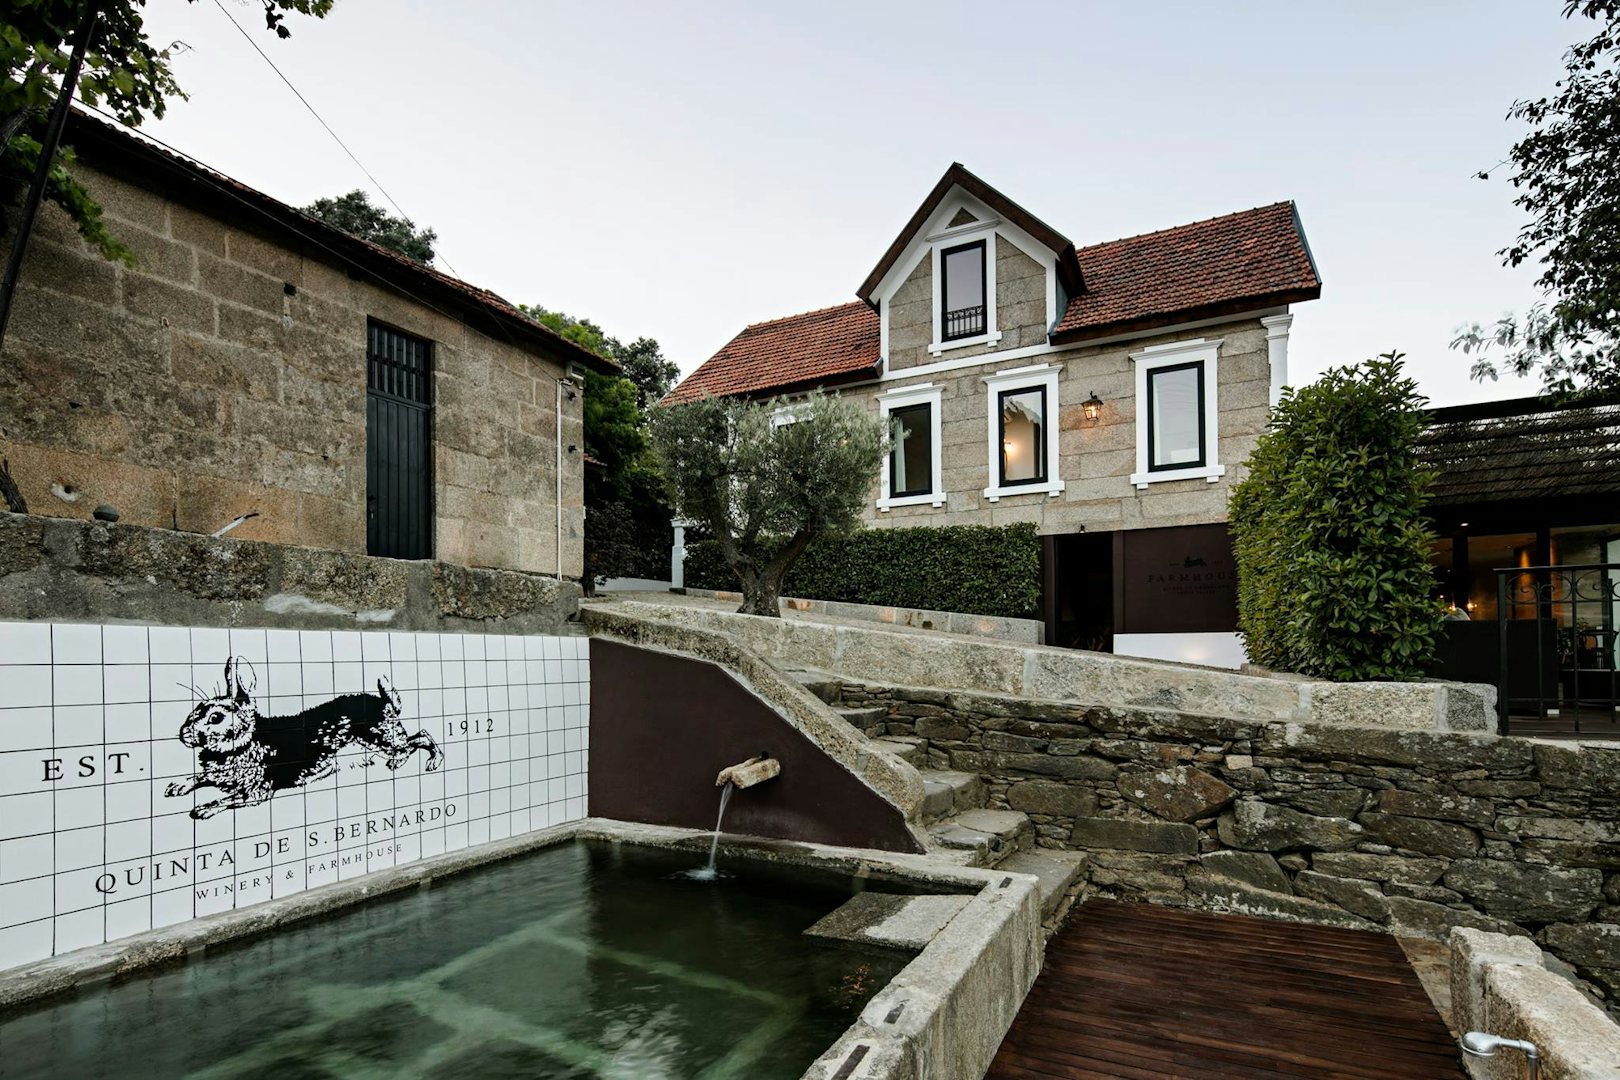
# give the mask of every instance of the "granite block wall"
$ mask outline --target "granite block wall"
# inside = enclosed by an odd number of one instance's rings
[[[23,269],[0,368],[0,450],[34,513],[87,520],[99,504],[114,504],[128,523],[210,534],[239,515],[256,512],[233,536],[364,554],[366,550],[366,325],[369,317],[433,342],[432,467],[435,511],[434,558],[453,563],[555,573],[559,362],[474,329],[456,313],[425,304],[350,270],[317,246],[249,219],[229,220],[200,212],[162,193],[80,164],[75,173],[103,205],[110,229],[137,254],[134,266],[112,263],[84,244],[60,210],[44,207]],[[582,568],[583,460],[577,451],[563,454],[562,573],[577,578]],[[561,396],[562,445],[582,446],[582,395]]]
[[[981,365],[916,378],[942,387],[942,477],[947,496],[945,506],[917,505],[878,511],[875,498],[865,513],[867,525],[1000,524],[1034,520],[1042,533],[1094,532],[1224,522],[1228,497],[1267,422],[1270,372],[1266,332],[1256,317],[1191,331],[1173,331],[1123,342],[1075,348],[998,363],[994,354],[986,354]],[[1137,489],[1129,480],[1136,467],[1135,368],[1128,355],[1145,347],[1195,338],[1222,339],[1217,365],[1218,455],[1228,472],[1213,483],[1200,479],[1155,482],[1147,489]],[[987,445],[987,416],[992,400],[983,381],[985,375],[1037,363],[1060,364],[1058,401],[1051,406],[1060,429],[1057,469],[1066,489],[1055,497],[1041,492],[1003,496],[993,503],[982,494],[991,476]],[[844,389],[842,395],[866,401],[875,415],[878,394],[905,387],[906,379]],[[1082,404],[1093,392],[1104,402],[1098,422],[1085,421]]]

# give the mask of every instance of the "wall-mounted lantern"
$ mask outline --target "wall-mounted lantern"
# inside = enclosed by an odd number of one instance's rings
[[[1098,422],[1103,404],[1102,400],[1093,392],[1082,404],[1083,415],[1086,422],[1094,424]]]

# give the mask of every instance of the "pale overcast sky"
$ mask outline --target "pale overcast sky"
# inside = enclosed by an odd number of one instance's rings
[[[1288,198],[1296,200],[1325,283],[1322,300],[1297,306],[1291,361],[1296,382],[1328,367],[1399,347],[1435,404],[1528,394],[1530,383],[1474,384],[1449,342],[1457,326],[1533,302],[1532,274],[1503,270],[1496,255],[1522,223],[1507,184],[1470,179],[1503,159],[1518,130],[1503,119],[1513,99],[1550,90],[1564,49],[1588,31],[1560,18],[1561,0],[1481,2],[987,3],[562,3],[419,0],[340,0],[323,23],[289,15],[290,41],[265,34],[258,0],[222,0],[417,222],[438,229],[442,265],[507,297],[589,317],[620,338],[650,335],[688,372],[750,322],[846,301],[942,172],[956,159],[1082,246]],[[153,38],[187,43],[174,66],[190,97],[147,130],[206,163],[294,205],[370,184],[228,22],[214,0],[152,0],[146,11]]]

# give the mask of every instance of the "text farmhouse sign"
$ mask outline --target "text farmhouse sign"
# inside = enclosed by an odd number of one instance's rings
[[[587,641],[583,638],[335,631],[251,630],[0,622],[0,968],[272,898],[585,816],[589,694]]]

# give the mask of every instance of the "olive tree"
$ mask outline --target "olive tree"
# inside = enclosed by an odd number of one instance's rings
[[[651,438],[663,465],[673,505],[680,516],[706,524],[745,594],[740,612],[778,618],[780,585],[793,563],[816,537],[855,529],[885,449],[880,421],[856,402],[818,392],[793,405],[790,418],[776,415],[782,403],[708,397],[691,403],[656,409],[650,423]]]

